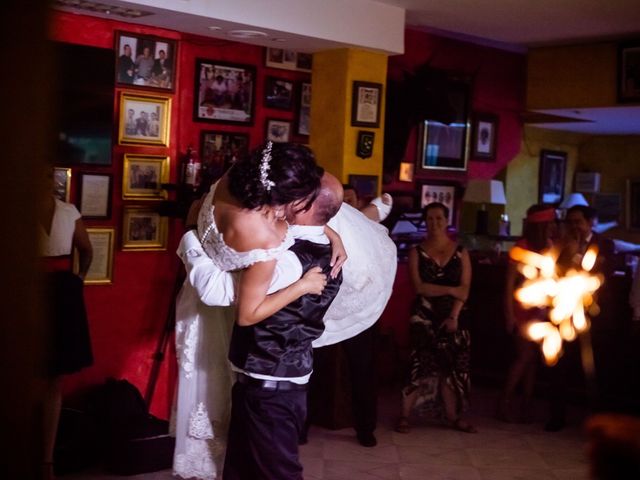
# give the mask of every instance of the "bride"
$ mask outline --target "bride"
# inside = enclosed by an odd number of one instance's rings
[[[210,260],[222,272],[238,272],[235,307],[209,307],[203,304],[187,280],[177,299],[176,320],[176,347],[179,366],[176,410],[172,416],[176,438],[174,458],[174,473],[185,478],[215,479],[223,464],[230,409],[230,391],[233,381],[227,360],[228,347],[234,320],[240,325],[251,325],[266,318],[306,293],[320,293],[327,281],[319,268],[312,269],[295,283],[267,296],[278,256],[293,244],[284,213],[308,210],[318,193],[323,169],[317,166],[312,153],[306,146],[291,144],[273,144],[269,141],[265,147],[254,151],[250,156],[237,162],[212,188],[204,200],[198,216],[198,237],[202,248]],[[328,228],[326,232],[332,242],[334,274],[338,272],[346,258],[339,236]]]

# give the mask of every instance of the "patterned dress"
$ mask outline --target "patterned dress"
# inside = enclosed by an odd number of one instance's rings
[[[410,382],[403,388],[403,396],[408,395],[418,390],[418,396],[415,406],[419,413],[444,418],[444,406],[440,393],[441,381],[445,382],[456,394],[459,413],[466,408],[470,389],[470,336],[466,323],[466,311],[462,311],[459,318],[457,331],[450,333],[439,328],[450,314],[454,303],[454,297],[448,295],[431,297],[418,295],[410,321],[411,359]],[[462,273],[461,245],[458,247],[452,257],[442,266],[429,256],[422,247],[417,246],[419,276],[423,282],[446,286],[456,286],[460,284]]]

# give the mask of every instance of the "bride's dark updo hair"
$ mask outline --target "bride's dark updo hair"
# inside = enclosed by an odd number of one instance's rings
[[[230,193],[241,203],[244,208],[253,209],[263,206],[278,206],[305,199],[307,200],[303,209],[308,209],[320,190],[320,180],[324,172],[323,168],[317,165],[312,151],[304,145],[291,143],[272,143],[270,155],[266,155],[267,144],[264,144],[251,152],[248,156],[237,161],[228,172],[229,188]],[[264,159],[269,156],[266,177],[262,173],[261,167],[265,164]]]

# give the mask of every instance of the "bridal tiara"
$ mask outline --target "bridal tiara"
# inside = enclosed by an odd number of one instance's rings
[[[271,153],[273,144],[272,141],[268,141],[265,148],[262,153],[262,157],[260,167],[260,179],[263,186],[269,192],[274,185],[275,187],[275,182],[274,182],[268,178],[268,172],[270,169],[270,162],[272,158]]]

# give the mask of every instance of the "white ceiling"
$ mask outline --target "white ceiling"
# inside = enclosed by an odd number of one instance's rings
[[[403,52],[404,11],[407,25],[451,37],[514,51],[526,52],[527,47],[579,43],[640,37],[640,0],[128,0],[98,0],[113,6],[132,8],[154,13],[137,19],[114,18],[112,13],[89,12],[71,6],[62,9],[103,17],[150,25],[222,39],[312,52],[318,50],[350,46],[365,48],[396,54]],[[538,127],[592,134],[640,134],[640,106],[623,106],[613,108],[581,109],[579,116],[572,110],[542,111],[549,114],[583,119],[576,122],[535,123]],[[257,30],[264,34],[254,38],[237,38],[229,34],[235,29]],[[57,0],[66,3],[82,3],[74,0]]]

